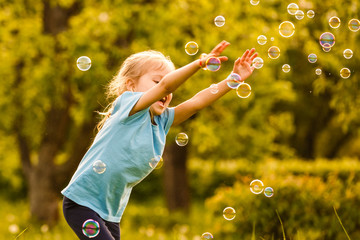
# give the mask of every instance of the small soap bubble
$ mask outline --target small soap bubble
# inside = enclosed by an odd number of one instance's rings
[[[100,160],[96,160],[93,164],[93,170],[95,173],[102,174],[106,171],[106,164],[104,162]]]
[[[206,60],[206,69],[214,72],[219,70],[221,66],[221,62],[219,58],[215,57],[211,57]]]
[[[250,191],[255,194],[261,194],[264,189],[264,185],[262,181],[258,179],[253,180],[250,184]]]
[[[343,54],[344,58],[348,59],[352,58],[353,54],[353,51],[350,49],[345,49],[343,52]]]
[[[263,67],[264,62],[262,58],[261,57],[258,57],[254,58],[252,62],[252,66],[257,69],[259,69]]]
[[[327,43],[326,42],[322,48],[323,51],[326,52],[330,52],[331,50],[330,44]]]
[[[93,238],[97,236],[100,232],[100,226],[98,222],[92,219],[89,219],[85,221],[82,226],[82,231],[85,236],[89,238]]]
[[[198,52],[199,48],[197,43],[193,41],[188,42],[185,46],[185,52],[189,55],[194,55]]]
[[[282,22],[279,26],[279,33],[282,37],[286,37],[287,38],[292,36],[295,32],[295,27],[293,23],[289,21],[286,21]]]
[[[212,234],[210,232],[206,232],[202,234],[201,239],[202,240],[209,240],[214,238]]]
[[[266,36],[262,35],[259,35],[257,39],[258,44],[262,45],[266,44],[267,40]]]
[[[360,21],[357,19],[351,19],[348,23],[348,27],[351,31],[356,32],[360,29]]]
[[[346,79],[350,77],[351,73],[350,69],[346,68],[342,68],[340,71],[340,76],[344,79]]]
[[[156,169],[158,169],[162,167],[163,165],[163,158],[159,155],[156,156],[150,160],[149,164],[151,168]]]
[[[273,59],[277,59],[280,55],[280,50],[277,46],[273,46],[268,49],[268,54],[269,58]]]
[[[226,207],[223,211],[223,216],[226,220],[230,220],[229,221],[234,219],[236,215],[236,212],[234,208],[230,207]]]
[[[175,142],[176,142],[178,146],[184,146],[188,144],[189,138],[188,140],[188,135],[185,133],[179,133],[176,135]]]
[[[238,87],[241,82],[241,78],[239,74],[235,73],[231,73],[227,78],[227,84],[230,88],[235,89]]]
[[[304,17],[304,12],[301,10],[297,10],[295,14],[295,18],[298,20],[302,20]]]
[[[243,82],[241,83],[240,83],[236,89],[236,94],[237,92],[238,97],[243,98],[248,98],[251,94],[251,86],[248,84]]]
[[[271,36],[270,41],[274,41],[275,39],[276,38],[272,37]]]
[[[225,18],[223,16],[219,15],[220,16],[215,17],[214,22],[217,27],[221,27],[225,25]]]
[[[317,60],[317,55],[313,53],[312,53],[308,55],[308,61],[311,63],[315,63]]]
[[[290,3],[287,7],[287,10],[289,14],[294,15],[295,15],[296,11],[300,9],[299,8],[298,5],[294,3]]]
[[[213,95],[214,94],[218,93],[219,89],[217,84],[211,84],[210,87],[210,91]]]
[[[288,64],[284,64],[282,67],[282,71],[286,73],[288,73],[291,69],[290,65]]]
[[[266,187],[264,190],[264,194],[265,196],[270,198],[271,197],[274,195],[274,191],[273,188],[269,187]],[[311,91],[310,92],[311,94]]]
[[[77,59],[77,65],[78,69],[82,71],[86,71],[90,69],[91,65],[91,59],[89,57],[85,56],[82,56]]]
[[[323,48],[327,47],[325,48],[330,48],[334,46],[335,44],[335,37],[332,33],[328,32],[326,32],[321,34],[319,40],[320,44]]]
[[[322,70],[319,68],[318,67],[315,71],[316,75],[321,75],[322,74]]]
[[[250,0],[250,4],[255,6],[259,4],[260,2],[260,0]]]
[[[316,13],[312,10],[308,10],[307,13],[307,17],[310,18],[314,18],[315,14]]]
[[[341,20],[336,16],[334,16],[329,19],[329,23],[330,27],[334,28],[338,28],[340,26]]]

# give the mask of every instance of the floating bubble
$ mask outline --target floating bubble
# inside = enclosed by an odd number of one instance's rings
[[[316,13],[312,10],[308,10],[307,13],[307,17],[310,18],[314,18],[315,14]]]
[[[340,71],[340,76],[344,79],[346,79],[350,77],[351,73],[350,69],[346,68],[342,68]]]
[[[270,40],[273,41],[275,40],[274,37],[271,37]]]
[[[262,181],[258,179],[253,180],[250,184],[250,191],[255,194],[260,194],[264,189],[264,185]]]
[[[357,19],[352,19],[348,22],[348,26],[351,31],[355,32],[359,30],[360,28],[360,21]]]
[[[322,74],[322,70],[319,68],[318,67],[315,71],[316,75],[321,75]]]
[[[290,65],[288,64],[284,64],[282,67],[282,71],[286,73],[288,73],[291,69]]]
[[[301,10],[297,10],[295,13],[295,18],[298,20],[302,20],[304,17],[304,12]]]
[[[158,169],[162,167],[163,165],[163,158],[159,155],[157,156],[156,156],[150,160],[149,164],[151,168],[156,169]]]
[[[202,240],[206,240],[213,239],[214,238],[212,234],[210,232],[206,232],[202,234],[201,239]]]
[[[266,187],[264,190],[264,195],[267,197],[272,197],[274,195],[274,191],[273,188],[269,187]]]
[[[252,62],[252,66],[257,69],[259,69],[263,67],[264,62],[262,58],[261,57],[258,57],[254,58]]]
[[[215,17],[214,22],[217,27],[221,27],[224,26],[225,22],[225,18],[223,16],[219,15],[220,16]]]
[[[329,19],[329,23],[330,27],[334,28],[338,28],[340,25],[341,21],[338,17],[334,16]]]
[[[308,61],[311,63],[315,63],[317,60],[317,55],[313,53],[312,53],[308,55]]]
[[[251,94],[251,86],[249,84],[242,82],[244,83],[240,83],[236,89],[236,91],[237,95],[241,98],[248,98]]]
[[[257,39],[258,44],[262,45],[266,44],[267,40],[266,36],[262,35],[259,35]]]
[[[299,8],[298,5],[294,3],[290,3],[287,7],[287,10],[289,14],[294,15],[295,15],[296,11],[300,9]]]
[[[322,33],[319,39],[320,45],[323,47],[330,48],[334,46],[335,44],[335,37],[332,33],[328,32],[324,32],[326,33]]]
[[[324,52],[330,52],[331,50],[330,44],[329,43],[325,43],[323,47],[322,48]]]
[[[345,49],[343,52],[343,56],[347,59],[348,59],[352,58],[353,54],[353,51],[350,49]]]
[[[99,174],[103,174],[106,170],[106,164],[100,160],[96,160],[93,164],[93,171]]]
[[[230,220],[229,221],[234,219],[236,215],[236,212],[234,208],[230,207],[226,207],[223,211],[223,216],[226,220]]]
[[[277,46],[273,46],[268,49],[268,54],[269,58],[273,59],[277,59],[280,55],[280,50]]]
[[[82,56],[77,59],[77,65],[78,69],[82,71],[86,71],[90,69],[91,65],[91,59],[89,57],[85,56]]]
[[[210,88],[210,92],[213,94],[214,94],[218,93],[219,89],[217,84],[211,84],[209,88]]]
[[[254,6],[259,4],[260,0],[250,0],[250,4],[253,5],[254,5]]]
[[[206,60],[206,69],[214,72],[219,70],[221,66],[221,62],[219,58],[215,57],[211,57]]]
[[[175,142],[176,142],[178,146],[183,146],[187,145],[188,141],[189,141],[188,136],[186,133],[179,133],[176,135]]]
[[[227,84],[230,88],[235,89],[238,87],[241,82],[241,78],[239,74],[235,73],[231,73],[227,78]]]
[[[199,48],[197,43],[193,41],[188,42],[185,46],[185,52],[189,55],[194,55],[198,52]]]
[[[286,21],[282,22],[279,26],[279,33],[282,37],[286,37],[287,38],[292,36],[295,32],[295,27],[293,23],[289,21]]]
[[[100,232],[100,226],[98,222],[92,219],[89,219],[85,221],[82,226],[82,230],[83,234],[89,238],[93,238],[97,236]]]

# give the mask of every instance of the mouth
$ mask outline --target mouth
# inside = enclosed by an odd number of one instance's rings
[[[164,107],[167,100],[167,97],[166,96],[164,97],[158,101],[159,105],[163,107]]]

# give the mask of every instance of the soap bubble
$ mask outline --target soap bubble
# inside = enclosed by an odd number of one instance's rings
[[[225,18],[223,16],[219,15],[220,16],[215,17],[214,22],[217,27],[221,27],[224,26],[225,22]]]
[[[313,53],[312,53],[308,55],[308,61],[311,63],[315,63],[317,60],[317,55]]]
[[[206,232],[202,234],[201,239],[202,240],[209,240],[214,238],[212,234],[208,232]]]
[[[339,18],[335,16],[334,16],[329,19],[329,23],[330,27],[334,28],[338,28],[339,27],[341,22]]]
[[[97,236],[100,232],[100,226],[98,222],[92,219],[89,219],[85,221],[82,226],[82,231],[85,236],[89,238],[93,238]]]
[[[93,164],[93,171],[99,174],[103,174],[106,170],[106,164],[100,160],[96,160]]]
[[[186,133],[178,133],[176,136],[175,140],[178,146],[183,146],[187,145],[188,141],[189,141],[188,136]]]
[[[282,37],[286,37],[287,38],[292,36],[295,32],[295,27],[293,23],[289,21],[286,21],[282,22],[279,26],[279,33]]]
[[[193,41],[188,42],[185,46],[185,52],[189,55],[194,55],[198,52],[199,48],[197,43]]]
[[[235,73],[231,73],[227,78],[227,84],[230,88],[235,89],[238,87],[241,82],[241,78],[239,74]]]
[[[329,48],[330,46],[330,48],[334,46],[335,44],[335,37],[332,33],[328,32],[324,32],[326,33],[322,33],[319,39],[320,45],[323,47]]]
[[[230,220],[229,221],[234,219],[236,215],[236,212],[234,208],[230,207],[226,207],[223,211],[223,216],[226,220]]]
[[[273,59],[277,59],[280,55],[280,50],[277,46],[273,46],[268,49],[268,54],[269,58]]]
[[[266,187],[264,190],[264,195],[267,197],[272,197],[274,195],[274,191],[273,188],[269,187]]]
[[[318,67],[315,71],[316,75],[321,75],[322,74],[322,70],[319,68]]]
[[[353,54],[353,51],[350,49],[345,49],[343,52],[343,56],[347,59],[348,59],[352,58]]]
[[[302,20],[304,17],[304,12],[301,10],[297,10],[295,14],[295,18],[298,20]]]
[[[217,84],[211,84],[209,88],[210,88],[210,92],[213,94],[214,94],[218,93],[219,89]]]
[[[325,43],[323,47],[322,48],[324,52],[330,52],[331,50],[330,44],[329,43]]]
[[[340,71],[340,76],[344,79],[346,79],[350,77],[351,73],[350,69],[346,68],[342,68]]]
[[[307,17],[310,18],[314,18],[315,14],[316,13],[312,10],[308,10],[307,13]]]
[[[275,40],[274,37],[271,37],[270,40],[273,41]]]
[[[163,158],[159,155],[154,157],[150,160],[149,164],[150,166],[150,167],[154,169],[158,169],[162,167],[163,165]]]
[[[290,3],[287,7],[287,10],[289,14],[294,15],[295,15],[296,11],[299,9],[298,5],[294,3]]]
[[[286,73],[288,73],[291,69],[290,65],[288,64],[284,64],[282,67],[282,71]]]
[[[348,22],[348,26],[351,31],[355,32],[359,30],[360,28],[360,21],[357,19],[352,19]]]
[[[251,86],[249,84],[242,82],[244,83],[240,83],[236,89],[236,94],[237,92],[238,97],[243,98],[248,98],[251,94]]]
[[[221,62],[219,58],[215,57],[211,57],[206,60],[206,69],[214,72],[219,70],[221,66]]]
[[[254,6],[259,4],[260,0],[250,0],[251,5],[255,5]]]
[[[90,69],[91,65],[91,59],[89,57],[85,56],[82,56],[77,59],[77,65],[78,69],[82,71],[86,71]]]
[[[254,58],[252,62],[252,66],[257,69],[259,69],[263,67],[264,62],[262,58],[261,57],[258,57]]]
[[[260,194],[264,189],[264,185],[262,181],[258,179],[253,180],[250,184],[250,191],[255,194]]]
[[[266,36],[262,35],[261,35],[259,36],[258,36],[257,40],[258,44],[262,45],[266,44],[267,40]]]

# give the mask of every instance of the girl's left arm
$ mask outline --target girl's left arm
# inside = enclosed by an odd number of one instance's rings
[[[182,103],[175,107],[175,113],[174,120],[172,126],[178,125],[189,118],[197,112],[206,107],[210,105],[217,100],[223,96],[231,90],[227,85],[227,78],[217,84],[218,86],[218,92],[215,94],[211,93],[211,89],[207,88],[199,92],[194,96],[190,99]],[[233,72],[239,74],[241,77],[241,81],[243,81],[251,75],[255,67],[251,67],[251,63],[256,56],[255,49],[246,50],[242,56],[242,57],[237,59],[234,64]]]

